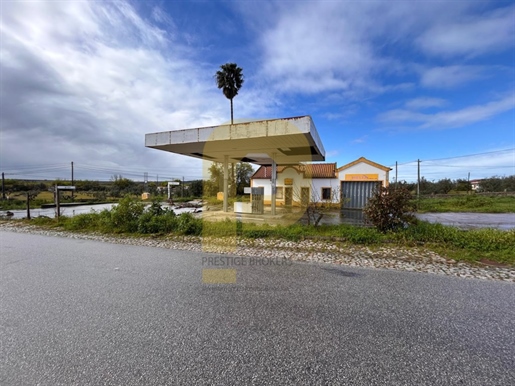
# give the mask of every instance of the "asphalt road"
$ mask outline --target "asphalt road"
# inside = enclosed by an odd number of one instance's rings
[[[0,232],[1,279],[0,288],[0,385],[319,385],[515,385],[515,284],[416,273],[305,264],[270,265],[266,260],[236,260],[231,267],[215,265],[228,262],[222,259],[207,261],[217,255],[4,232]],[[236,284],[203,284],[202,273],[205,268],[230,268],[236,270]]]

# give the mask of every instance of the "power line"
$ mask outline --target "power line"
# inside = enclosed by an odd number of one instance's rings
[[[461,158],[465,158],[478,156],[485,155],[497,154],[501,153],[514,151],[515,153],[515,148],[508,148],[510,149],[506,149],[479,153],[464,155],[457,156],[451,157],[422,160],[420,161],[425,163],[429,162],[445,160],[449,160]],[[414,160],[412,161],[407,161],[403,163],[399,163],[397,164],[398,166],[411,164],[416,164],[418,160]],[[464,167],[473,167],[475,166],[470,166],[468,165]],[[510,167],[514,167],[512,166],[507,166]]]

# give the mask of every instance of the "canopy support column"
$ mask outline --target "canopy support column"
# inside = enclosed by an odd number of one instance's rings
[[[274,215],[276,214],[276,187],[277,167],[275,159],[276,157],[276,153],[272,153],[272,164],[271,185],[271,214]]]
[[[224,212],[228,212],[228,162],[228,155],[224,155],[223,174],[224,181],[223,184],[223,210]]]

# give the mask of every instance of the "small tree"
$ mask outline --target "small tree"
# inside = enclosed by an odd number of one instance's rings
[[[237,195],[241,195],[244,194],[244,188],[250,186],[251,177],[254,172],[252,165],[249,163],[244,162],[240,162],[236,164],[236,174],[235,178],[236,192]]]
[[[339,187],[331,187],[330,195],[329,198],[323,198],[319,189],[313,185],[309,185],[310,195],[307,202],[303,202],[302,192],[302,188],[306,188],[306,186],[302,187],[294,187],[293,194],[295,201],[299,202],[304,211],[306,224],[311,225],[318,226],[325,214],[329,213],[335,209],[341,207],[340,196],[341,196]]]
[[[231,112],[231,124],[233,124],[233,98],[237,95],[239,90],[244,82],[242,70],[236,63],[227,63],[220,66],[221,70],[217,71],[215,75],[218,88],[222,90],[226,98],[230,100]]]
[[[366,221],[374,226],[382,232],[393,231],[404,227],[409,223],[413,222],[414,218],[413,212],[415,211],[415,206],[412,200],[412,196],[408,189],[401,187],[393,189],[381,186],[377,189],[369,200],[364,209]]]

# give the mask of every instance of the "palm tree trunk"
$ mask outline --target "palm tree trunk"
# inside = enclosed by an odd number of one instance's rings
[[[230,101],[231,105],[231,126],[233,123],[233,100],[231,97]]]

